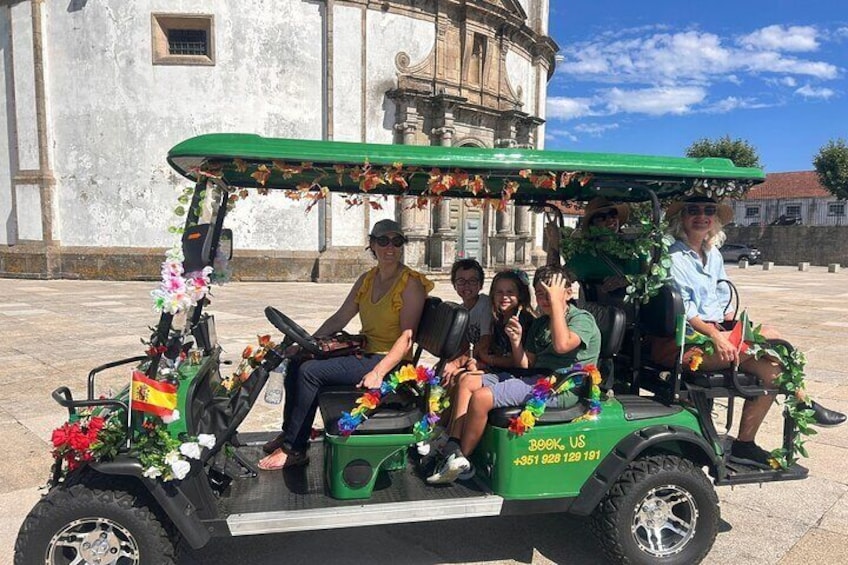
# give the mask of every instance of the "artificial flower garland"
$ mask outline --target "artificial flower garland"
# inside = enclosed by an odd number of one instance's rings
[[[205,267],[201,270],[186,274],[183,267],[184,256],[181,248],[178,243],[166,253],[166,259],[162,264],[161,272],[162,280],[158,288],[150,292],[154,300],[154,310],[160,313],[176,314],[185,311],[194,306],[208,294],[211,280],[212,267]]]
[[[407,384],[430,385],[430,395],[428,399],[428,413],[418,422],[413,427],[413,432],[417,440],[426,439],[439,419],[439,413],[449,406],[449,401],[444,389],[440,384],[441,380],[432,368],[408,364],[400,368],[385,378],[379,389],[372,389],[366,392],[355,401],[356,407],[349,412],[343,412],[338,422],[339,435],[350,436],[373,410],[377,408],[384,397],[390,393],[395,392],[403,385]]]
[[[52,432],[51,441],[60,474],[77,470],[84,464],[111,460],[126,446],[126,433],[124,415],[116,411],[104,417],[85,410],[73,421],[67,422]],[[184,479],[191,467],[190,459],[199,459],[203,448],[213,448],[216,441],[213,434],[200,434],[195,438],[189,437],[182,439],[173,438],[155,417],[148,417],[129,452],[141,462],[144,476],[151,479],[159,479],[164,482]]]
[[[270,349],[271,350],[277,345],[271,340],[270,335],[257,336],[258,346],[254,350],[253,346],[249,345],[243,350],[239,364],[233,373],[229,376],[223,377],[220,384],[230,395],[235,394],[238,390],[249,378],[253,370],[261,364]]]
[[[589,389],[589,406],[586,412],[577,418],[573,422],[596,420],[601,412],[600,391],[601,376],[597,367],[593,364],[582,365],[577,364],[570,367],[557,370],[556,374],[567,378],[557,386],[557,375],[540,378],[532,388],[531,397],[519,415],[510,419],[508,428],[510,433],[519,436],[534,428],[538,419],[544,414],[548,400],[560,394],[570,391],[583,385],[588,377]]]
[[[742,331],[747,338],[745,342],[748,346],[746,352],[756,359],[770,357],[776,360],[784,368],[773,383],[785,396],[785,406],[798,431],[794,438],[792,455],[783,447],[772,449],[769,464],[775,469],[786,469],[797,461],[796,453],[804,457],[809,457],[805,447],[806,437],[817,433],[811,426],[814,422],[814,413],[805,402],[800,401],[795,394],[806,391],[804,368],[807,360],[801,351],[794,349],[790,350],[782,344],[772,344],[761,334],[761,324]],[[693,329],[687,324],[685,339],[685,346],[693,349],[688,365],[689,371],[698,371],[705,357],[715,353],[715,347],[711,338]]]

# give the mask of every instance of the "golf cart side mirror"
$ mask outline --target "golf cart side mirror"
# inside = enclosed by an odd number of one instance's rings
[[[220,255],[227,260],[232,259],[233,249],[233,233],[231,229],[223,229],[220,236],[218,244]]]

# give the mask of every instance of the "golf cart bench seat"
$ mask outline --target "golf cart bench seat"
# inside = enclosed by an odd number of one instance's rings
[[[660,290],[643,308],[641,319],[644,335],[668,338],[674,338],[676,321],[684,312],[682,297],[678,289],[672,284],[666,284]],[[755,375],[731,369],[708,371],[684,371],[680,368],[684,385],[692,385],[717,392],[725,388],[729,394],[737,393],[745,397],[761,396],[767,390]],[[649,360],[642,368],[641,384],[668,382],[667,373],[679,369],[666,367]],[[722,394],[713,394],[714,397]]]
[[[410,363],[417,365],[424,350],[439,359],[435,368],[438,375],[447,361],[458,355],[462,346],[468,320],[468,312],[461,306],[432,296],[426,300],[415,338],[414,355],[412,361],[404,361],[400,365]],[[427,402],[422,391],[413,391],[407,387],[387,396],[373,413],[356,428],[355,434],[380,434],[403,433],[411,431],[413,425],[424,417]],[[343,411],[350,412],[356,405],[356,400],[364,393],[362,389],[347,387],[334,387],[322,390],[319,399],[319,407],[328,434],[338,435],[338,422]]]
[[[611,388],[614,377],[613,372],[613,358],[621,350],[626,330],[626,316],[623,310],[613,305],[609,305],[592,302],[584,302],[578,306],[591,313],[595,319],[601,334],[601,344],[598,363],[598,367],[601,372],[602,380],[601,388]],[[537,420],[536,425],[568,423],[585,413],[587,406],[583,401],[575,405],[567,408],[554,407],[546,407],[544,414]],[[489,415],[489,424],[498,427],[508,427],[511,419],[518,416],[524,408],[522,406],[497,408],[491,411]]]

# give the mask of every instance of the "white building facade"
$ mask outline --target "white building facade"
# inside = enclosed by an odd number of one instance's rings
[[[174,175],[164,159],[169,148],[190,136],[214,132],[241,132],[273,137],[432,145],[542,147],[546,84],[553,71],[556,44],[547,36],[548,6],[547,0],[503,0],[471,2],[463,0],[242,0],[69,0],[65,2],[0,1],[0,45],[3,51],[0,126],[6,133],[0,140],[0,276],[135,278],[156,276],[162,248],[172,245],[175,200],[187,181]],[[537,218],[520,206],[496,213],[445,201],[432,210],[414,211],[389,200],[378,210],[365,206],[348,210],[338,195],[304,214],[304,205],[273,194],[267,197],[253,196],[240,203],[230,220],[249,278],[301,280],[345,278],[361,268],[369,226],[386,216],[400,220],[411,239],[405,262],[420,269],[443,270],[458,256],[474,256],[490,267],[530,263],[536,246]]]

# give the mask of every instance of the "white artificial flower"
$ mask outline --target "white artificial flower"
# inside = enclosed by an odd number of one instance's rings
[[[199,459],[201,454],[201,450],[199,444],[196,442],[186,442],[181,445],[179,449],[182,454],[187,457],[193,459]]]
[[[162,474],[161,470],[157,467],[151,466],[143,472],[143,476],[150,479],[155,479],[161,476]]]
[[[163,423],[170,424],[180,420],[180,413],[178,409],[174,409],[170,415],[164,416],[162,418]]]
[[[164,459],[165,464],[173,466],[174,463],[183,460],[179,452],[174,450],[167,453]]]
[[[184,479],[190,471],[191,467],[189,462],[183,459],[179,459],[178,461],[171,463],[171,469],[175,479],[180,480]]]
[[[197,436],[197,440],[200,446],[210,449],[213,448],[216,442],[215,434],[200,434]]]

